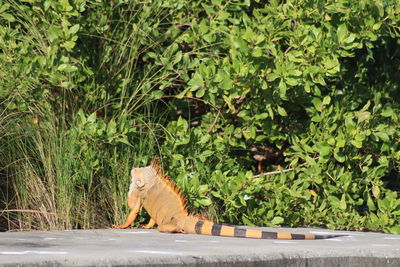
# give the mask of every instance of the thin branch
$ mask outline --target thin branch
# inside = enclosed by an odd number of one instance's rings
[[[265,176],[270,175],[274,175],[282,173],[291,172],[289,171],[293,171],[296,169],[292,168],[289,168],[287,169],[276,171],[267,172],[258,174],[259,175],[254,175],[253,178],[255,178],[259,177],[263,175]],[[307,165],[306,161],[305,163],[299,165],[299,167]],[[312,159],[319,159],[319,157],[315,157]]]
[[[208,134],[212,132],[218,120],[221,113],[221,112],[219,109],[217,115],[215,118],[212,124],[207,132]]]
[[[283,173],[289,172],[294,170],[294,168],[291,168],[282,170],[278,171],[275,171],[267,172],[252,176],[254,177],[252,178],[256,178],[259,177],[263,175],[265,176],[269,175],[273,175]]]

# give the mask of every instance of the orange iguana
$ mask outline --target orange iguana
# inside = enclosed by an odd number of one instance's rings
[[[142,206],[146,209],[151,218],[148,224],[142,227],[146,229],[151,228],[157,223],[159,232],[212,235],[217,236],[237,237],[265,239],[325,239],[334,237],[338,237],[341,235],[329,235],[295,234],[263,231],[252,229],[245,229],[231,226],[216,224],[199,215],[188,214],[186,207],[186,202],[181,192],[173,182],[169,178],[165,176],[163,171],[159,164],[157,159],[153,159],[150,166],[139,168],[133,168],[131,171],[131,182],[128,197],[128,204],[131,210],[126,222],[122,225],[113,225],[113,228],[127,228],[133,223]]]

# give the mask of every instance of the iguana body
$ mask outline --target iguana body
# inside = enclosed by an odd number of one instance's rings
[[[141,208],[144,207],[151,217],[150,222],[143,228],[152,228],[156,223],[158,226],[158,230],[163,232],[211,235],[219,236],[252,238],[265,239],[323,239],[337,237],[337,235],[311,235],[295,234],[275,232],[269,232],[252,229],[244,229],[233,226],[222,225],[213,223],[200,215],[189,215],[186,209],[186,202],[181,192],[173,182],[167,177],[164,174],[156,159],[154,159],[150,166],[141,168],[133,168],[131,172],[131,182],[128,197],[128,205],[132,209],[126,221],[123,225],[114,225],[113,228],[127,228],[132,224]]]

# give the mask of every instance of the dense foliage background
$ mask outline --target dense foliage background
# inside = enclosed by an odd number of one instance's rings
[[[154,155],[160,157],[167,172],[183,190],[192,209],[218,221],[238,224],[257,225],[319,226],[340,229],[364,229],[400,233],[400,3],[396,0],[334,0],[208,1],[44,0],[0,0],[0,210],[2,229],[56,229],[106,227],[123,221],[127,213],[126,197],[131,166],[146,166]]]

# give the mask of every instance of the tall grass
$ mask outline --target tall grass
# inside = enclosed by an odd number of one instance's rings
[[[145,150],[153,137],[149,134],[142,134],[140,138],[143,150],[116,148],[111,148],[108,153],[110,157],[101,161],[96,169],[84,163],[88,160],[77,145],[75,139],[70,137],[67,130],[50,123],[45,126],[41,126],[22,121],[13,125],[14,132],[11,136],[3,137],[0,149],[3,156],[1,162],[5,176],[9,178],[8,189],[12,194],[5,198],[8,205],[4,213],[8,213],[9,225],[10,229],[54,229],[95,228],[109,226],[111,222],[123,220],[126,215],[126,194],[129,183],[129,171],[135,161],[137,162],[141,155],[149,154]],[[93,145],[87,149],[97,151],[97,147]]]
[[[145,164],[158,147],[158,136],[163,130],[163,112],[154,112],[160,108],[159,101],[148,92],[161,83],[166,82],[163,72],[163,66],[149,67],[140,60],[144,52],[158,46],[158,40],[154,40],[148,35],[152,29],[149,25],[156,24],[167,14],[160,6],[153,3],[142,2],[116,5],[108,12],[107,24],[110,28],[102,35],[94,34],[90,24],[82,16],[79,49],[73,50],[71,57],[80,60],[79,64],[91,69],[87,77],[67,76],[76,85],[73,89],[55,87],[39,101],[31,101],[23,113],[6,105],[21,96],[18,89],[10,93],[8,97],[0,106],[0,208],[0,230],[43,229],[80,229],[106,227],[124,220],[127,214],[126,195],[129,185],[129,171],[132,166]],[[43,21],[24,42],[39,48],[44,55],[43,47],[50,45],[46,29],[53,25],[46,25]],[[16,7],[13,14],[27,30],[33,22],[26,8],[19,8],[15,2]],[[52,81],[47,81],[41,75],[43,84],[38,84],[36,80],[25,79],[24,84],[33,91],[52,86]],[[51,66],[42,73],[57,73],[57,66]],[[102,4],[90,7],[102,9]]]

